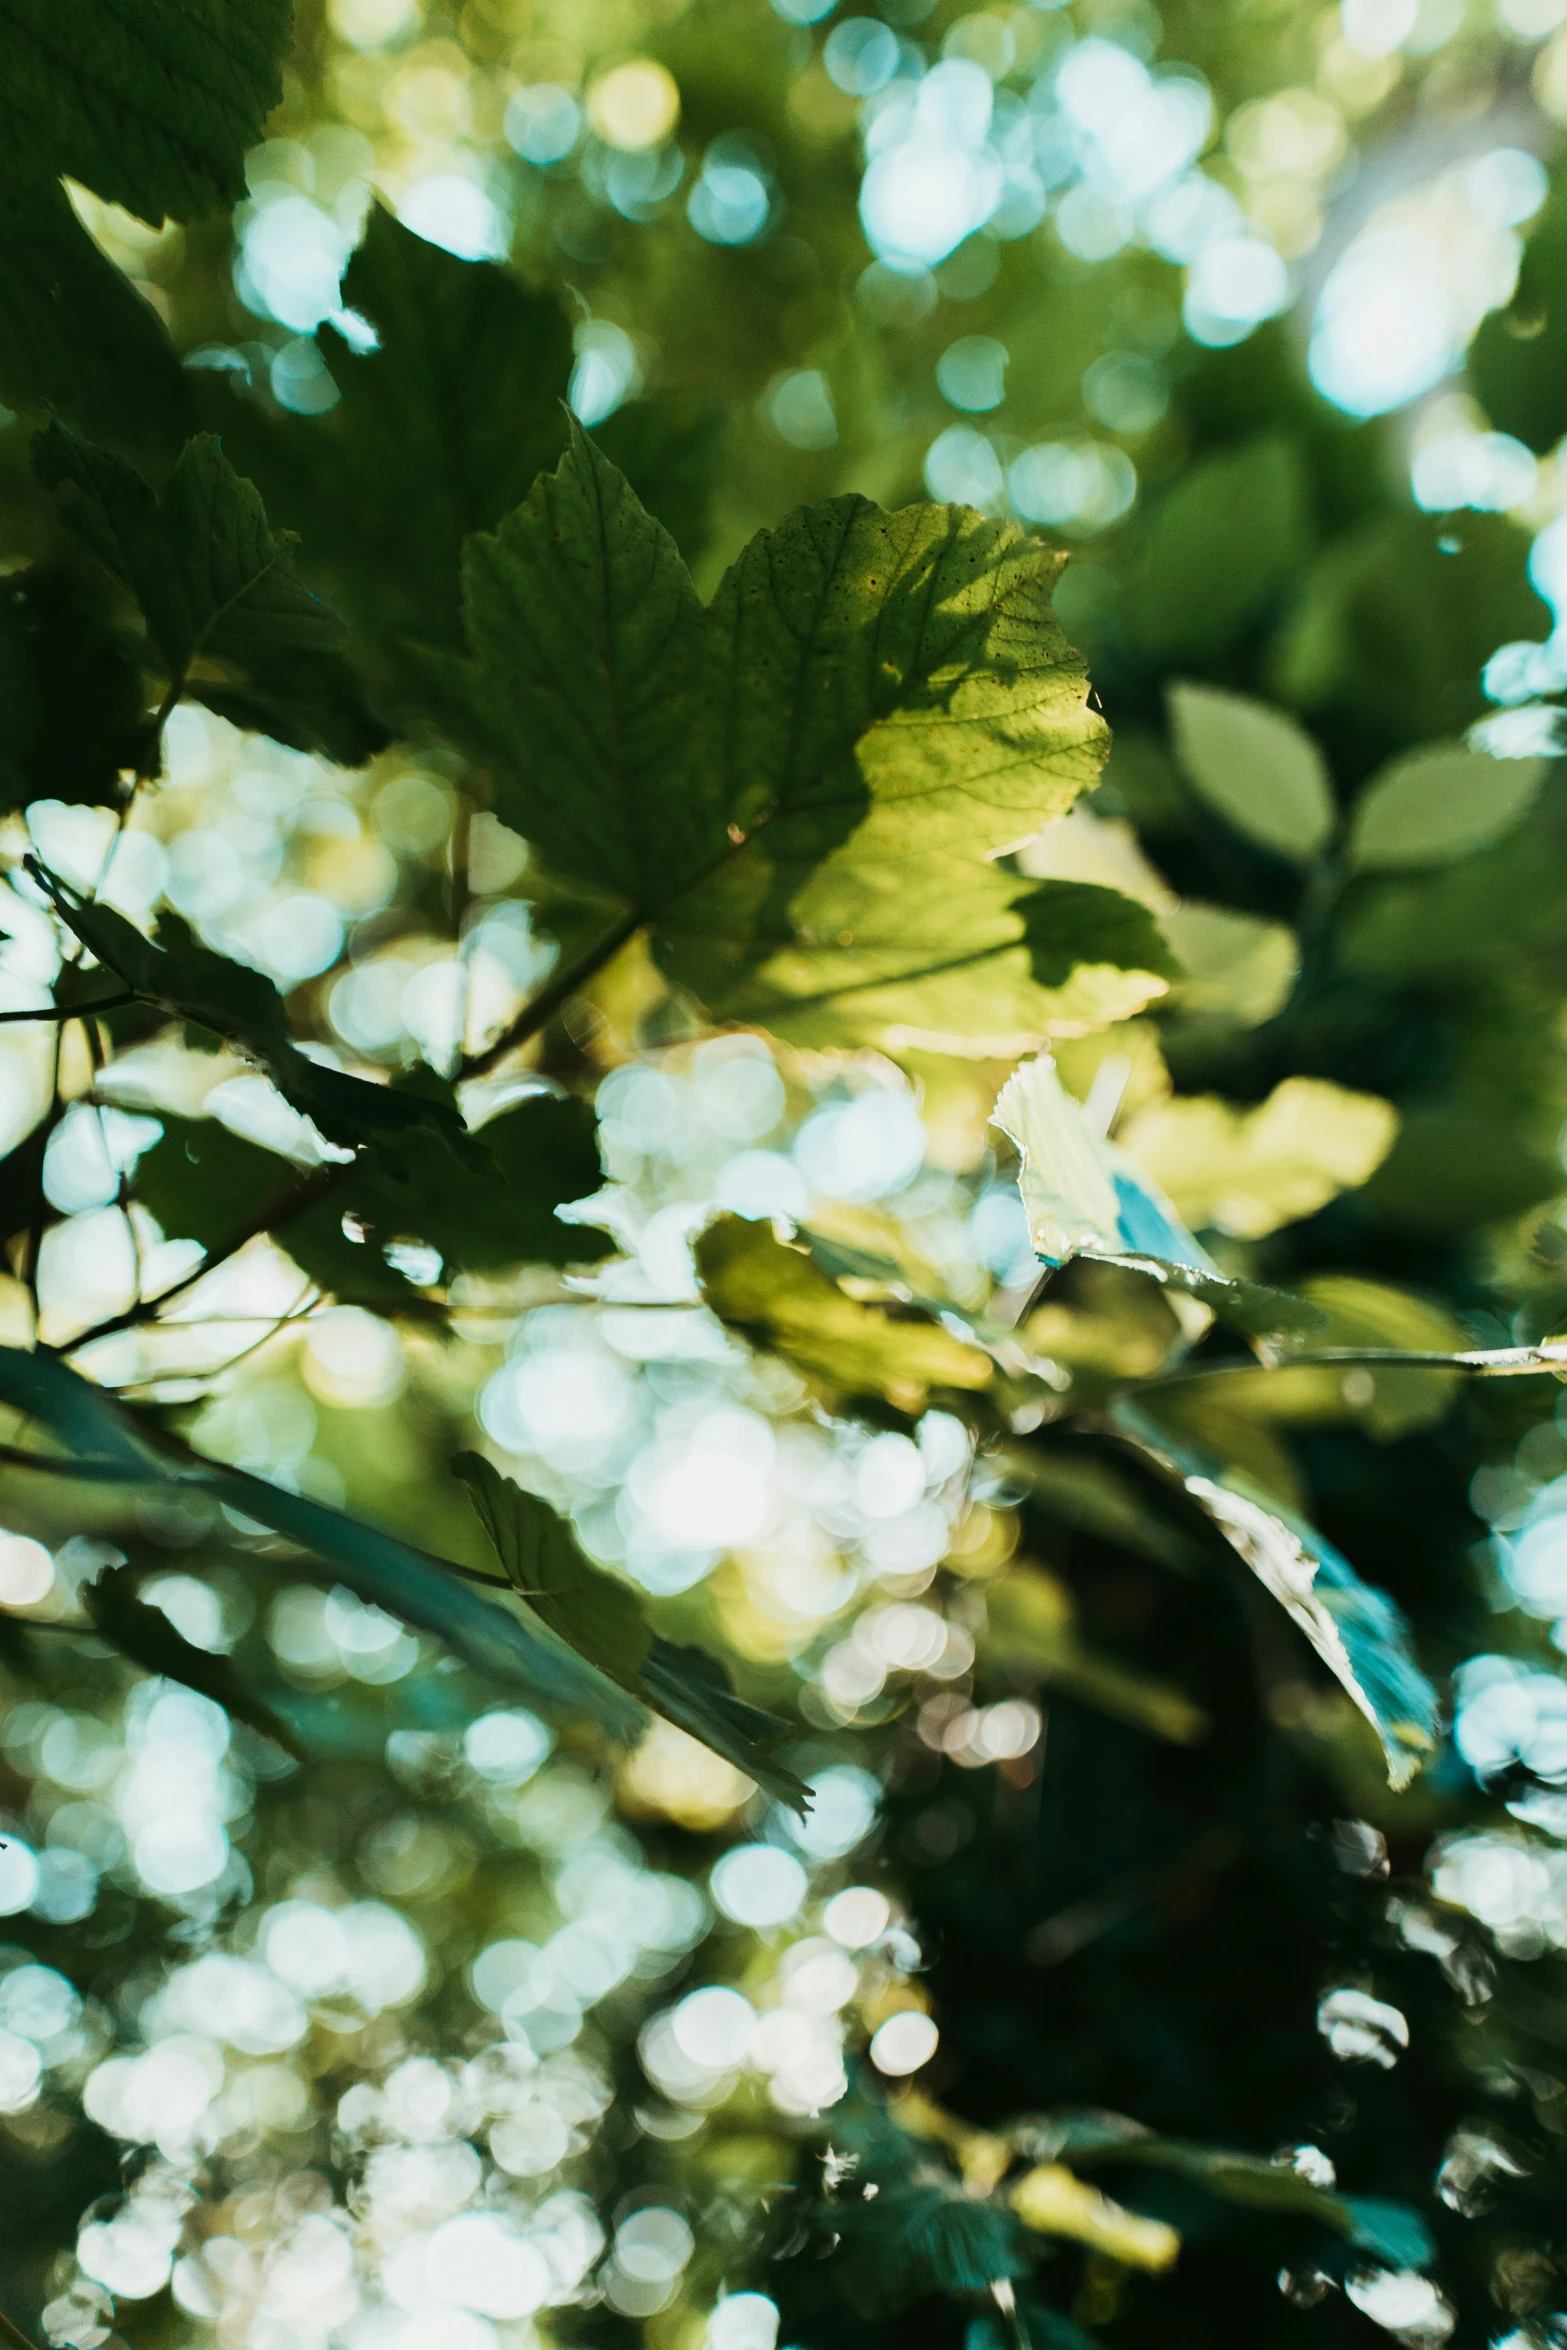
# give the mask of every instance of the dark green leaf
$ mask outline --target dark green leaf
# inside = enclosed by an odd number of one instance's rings
[[[1336,542],[1309,574],[1276,656],[1278,689],[1284,698],[1308,711],[1329,710],[1363,731],[1372,750],[1457,735],[1486,711],[1479,678],[1490,653],[1504,640],[1546,638],[1552,617],[1527,580],[1528,537],[1504,516],[1468,512],[1455,522],[1421,513],[1378,519]]]
[[[1055,2114],[1013,2126],[1006,2134],[1039,2159],[1061,2159],[1079,2170],[1098,2160],[1130,2163],[1173,2172],[1192,2180],[1223,2199],[1246,2207],[1291,2213],[1320,2221],[1357,2247],[1399,2267],[1426,2268],[1436,2255],[1430,2232],[1417,2213],[1406,2205],[1346,2195],[1317,2183],[1288,2163],[1158,2136],[1136,2122],[1114,2113],[1093,2112]]]
[[[1127,602],[1127,620],[1138,643],[1159,659],[1203,661],[1225,653],[1255,627],[1310,553],[1311,535],[1304,470],[1293,443],[1269,435],[1191,464],[1155,505]]]
[[[0,0],[0,38],[7,66],[0,84],[0,149],[8,173],[48,181],[65,174],[148,221],[195,218],[244,196],[243,159],[282,94],[281,61],[290,33],[291,0],[140,0],[115,6],[111,0]]]
[[[16,810],[45,797],[76,805],[112,805],[119,798],[121,771],[136,766],[146,742],[146,717],[137,671],[104,615],[79,581],[60,571],[35,567],[0,582],[0,807]]]
[[[96,1631],[142,1670],[179,1682],[220,1704],[231,1716],[252,1726],[301,1760],[306,1758],[295,1731],[270,1705],[249,1690],[229,1658],[193,1646],[158,1608],[137,1597],[137,1578],[129,1566],[109,1567],[82,1588],[81,1599]]]
[[[1384,1751],[1390,1784],[1403,1788],[1434,1752],[1441,1717],[1436,1692],[1412,1653],[1408,1624],[1387,1593],[1363,1581],[1346,1559],[1313,1528],[1241,1470],[1204,1455],[1171,1434],[1154,1413],[1122,1401],[1112,1412],[1117,1429],[1149,1460],[1178,1482],[1299,1628],[1377,1733]]]
[[[374,1083],[319,1064],[299,1049],[289,1034],[283,1000],[266,976],[200,945],[180,918],[165,912],[155,943],[111,907],[85,900],[30,857],[28,866],[68,927],[136,996],[175,1018],[207,1030],[263,1065],[284,1097],[330,1141],[349,1149],[423,1126],[472,1166],[487,1165],[487,1154],[468,1135],[456,1110],[446,1101]]]
[[[474,665],[430,662],[424,682],[446,725],[499,767],[495,808],[564,877],[621,907],[621,931],[647,924],[664,970],[707,1002],[721,1000],[790,939],[787,993],[821,997],[842,987],[839,901],[878,903],[900,871],[918,891],[939,856],[955,906],[986,883],[985,859],[1062,811],[1098,767],[1104,730],[1086,706],[1083,672],[1048,611],[1060,559],[1039,543],[961,509],[923,507],[889,515],[854,497],[803,513],[752,542],[705,611],[670,539],[582,434],[495,537],[473,541],[465,559],[465,601]],[[812,892],[830,912],[831,939],[816,930]],[[825,947],[819,987],[809,961]]]
[[[631,1737],[644,1717],[616,1689],[557,1642],[541,1640],[527,1623],[462,1580],[448,1562],[317,1501],[155,1439],[110,1396],[51,1354],[0,1347],[0,1402],[34,1420],[89,1472],[129,1484],[192,1486],[224,1507],[287,1537],[363,1600],[433,1634],[482,1674],[597,1719],[614,1737]]]
[[[538,472],[557,459],[566,435],[564,399],[571,368],[571,332],[557,297],[530,291],[495,264],[464,261],[420,237],[378,206],[345,277],[343,302],[376,328],[378,347],[359,352],[329,326],[320,331],[324,357],[342,396],[320,417],[268,416],[225,393],[216,412],[277,513],[306,530],[308,562],[327,576],[353,622],[371,636],[457,642],[461,543],[524,499]]]
[[[718,411],[665,397],[630,401],[593,429],[593,437],[613,465],[624,475],[643,506],[669,533],[688,567],[696,563],[707,543],[721,425]],[[488,527],[512,501],[507,500],[484,520]]]
[[[648,1655],[651,1637],[640,1600],[630,1587],[593,1566],[583,1554],[568,1525],[547,1503],[505,1478],[478,1454],[462,1453],[451,1464],[469,1490],[469,1496],[513,1588],[562,1641],[623,1686],[634,1688]]]
[[[605,1233],[561,1221],[554,1209],[594,1191],[600,1179],[593,1115],[584,1103],[540,1093],[499,1114],[476,1138],[492,1162],[481,1172],[457,1163],[438,1140],[413,1130],[398,1137],[397,1172],[364,1160],[332,1182],[324,1197],[299,1200],[299,1173],[283,1160],[213,1121],[164,1117],[164,1136],[139,1162],[134,1190],[167,1233],[195,1239],[220,1254],[239,1224],[238,1204],[277,1199],[280,1213],[268,1226],[302,1270],[341,1300],[381,1311],[415,1310],[423,1303],[414,1285],[385,1259],[387,1244],[413,1240],[438,1250],[447,1277],[459,1271],[501,1271],[523,1263],[594,1262],[613,1246]]]
[[[171,458],[192,419],[191,386],[158,315],[92,241],[56,182],[14,183],[0,170],[0,396],[18,410],[46,404],[98,439]]]
[[[514,1589],[562,1641],[626,1689],[724,1757],[777,1799],[804,1813],[810,1801],[803,1783],[766,1751],[791,1735],[790,1725],[735,1694],[722,1663],[701,1651],[653,1636],[636,1592],[588,1562],[566,1521],[539,1497],[524,1491],[477,1454],[460,1454],[454,1463]]]
[[[1518,438],[1543,457],[1567,431],[1567,193],[1559,183],[1528,235],[1511,303],[1485,317],[1468,353],[1470,379],[1495,428]]]
[[[364,707],[351,671],[336,657],[343,623],[304,586],[293,566],[294,536],[271,531],[258,491],[234,471],[211,434],[187,442],[165,489],[158,494],[125,459],[78,439],[56,423],[34,441],[33,460],[39,478],[54,494],[67,526],[138,604],[168,677],[248,725],[267,723],[284,739],[321,748],[349,762],[368,756],[386,738]]]
[[[933,2148],[906,2133],[883,2108],[857,2098],[838,2106],[832,2117],[833,2142],[859,2158],[840,2188],[818,2206],[818,2225],[838,2242],[832,2268],[854,2308],[865,2318],[893,2314],[929,2294],[989,2294],[994,2284],[1026,2274],[1030,2265],[1018,2224],[1001,2202],[971,2195]]]

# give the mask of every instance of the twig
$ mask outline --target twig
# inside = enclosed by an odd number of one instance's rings
[[[485,1075],[513,1049],[539,1032],[571,998],[634,936],[646,918],[640,909],[629,910],[588,950],[558,974],[487,1047],[462,1059],[457,1074],[464,1079]]]
[[[12,2350],[38,2350],[32,2338],[19,2327],[0,2308],[0,2341],[10,2345]]]
[[[184,1293],[237,1254],[254,1237],[281,1228],[330,1191],[350,1172],[355,1162],[329,1162],[309,1175],[287,1198],[255,1212],[220,1249],[208,1252],[196,1266],[152,1299],[144,1299],[84,1331],[52,1351],[68,1356],[97,1340],[140,1325],[155,1317],[171,1300]]]
[[[53,1005],[29,1010],[9,1010],[0,1012],[0,1023],[49,1022],[65,1023],[76,1020],[89,1020],[99,1013],[126,1007],[138,1000],[129,991],[78,1006]]]

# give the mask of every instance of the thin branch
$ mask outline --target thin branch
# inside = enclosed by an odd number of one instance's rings
[[[11,2346],[11,2350],[37,2350],[31,2337],[19,2327],[0,2308],[0,2341]]]
[[[52,1350],[67,1356],[97,1340],[143,1324],[157,1317],[169,1302],[190,1289],[229,1260],[254,1238],[281,1228],[330,1191],[346,1176],[355,1162],[329,1162],[304,1179],[285,1200],[270,1203],[250,1216],[219,1250],[209,1251],[196,1266],[152,1299],[140,1299],[120,1313],[107,1318]]]
[[[573,995],[579,992],[634,936],[646,917],[634,908],[619,918],[590,949],[557,974],[490,1045],[464,1058],[457,1071],[461,1079],[485,1075],[516,1047],[540,1032]]]
[[[51,1022],[65,1023],[76,1020],[88,1020],[100,1013],[125,1007],[138,1000],[129,991],[78,1006],[53,1005],[36,1009],[0,1011],[0,1023]]]
[[[1476,1373],[1510,1377],[1546,1373],[1557,1375],[1567,1369],[1567,1343],[1555,1342],[1540,1346],[1454,1352],[1387,1348],[1331,1348],[1287,1354],[1272,1362],[1231,1360],[1192,1365],[1133,1384],[1139,1394],[1228,1377],[1268,1375],[1297,1368],[1330,1368],[1413,1369]]]

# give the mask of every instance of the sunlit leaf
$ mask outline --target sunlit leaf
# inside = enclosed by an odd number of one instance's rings
[[[1181,1486],[1294,1621],[1374,1729],[1382,1745],[1391,1785],[1404,1787],[1434,1752],[1440,1717],[1436,1692],[1412,1654],[1404,1615],[1384,1591],[1363,1581],[1334,1545],[1241,1471],[1187,1448],[1145,1409],[1121,1402],[1112,1415],[1124,1435]]]
[[[958,866],[947,854],[861,865],[835,857],[822,866],[788,905],[771,909],[779,925],[776,948],[764,955],[760,938],[735,942],[740,952],[760,958],[708,997],[714,1016],[758,1023],[799,1044],[859,1043],[1013,1056],[1071,1021],[1060,991],[1083,967],[1102,976],[1105,1018],[1130,1016],[1161,995],[1178,966],[1150,908],[1116,890],[1068,880],[1029,884],[993,865]]]
[[[1182,1222],[1173,1207],[1126,1155],[1089,1127],[1081,1107],[1065,1092],[1050,1056],[1043,1054],[1015,1073],[998,1098],[993,1121],[1015,1145],[1020,1157],[1019,1187],[1034,1249],[1045,1265],[1060,1265],[1079,1255],[1129,1265],[1197,1299],[1253,1335],[1314,1325],[1319,1316],[1299,1300],[1251,1283],[1225,1279]]]
[[[769,1225],[725,1215],[708,1226],[694,1246],[706,1300],[723,1321],[847,1395],[879,1395],[906,1409],[920,1409],[929,1388],[983,1389],[990,1384],[996,1368],[984,1351],[926,1315],[904,1316],[852,1298],[806,1251],[777,1240]]]
[[[566,1521],[544,1501],[505,1478],[479,1455],[465,1452],[453,1461],[514,1590],[562,1641],[614,1681],[724,1757],[778,1799],[803,1812],[809,1802],[803,1783],[767,1752],[791,1734],[789,1724],[737,1696],[721,1663],[698,1649],[676,1645],[652,1634],[640,1599],[630,1587],[591,1565]]]
[[[1169,702],[1174,745],[1180,764],[1203,800],[1236,831],[1274,853],[1295,862],[1307,862],[1322,850],[1335,823],[1335,804],[1325,762],[1311,737],[1288,715],[1252,698],[1213,687],[1179,682],[1170,689]]]
[[[611,939],[646,926],[663,969],[705,1001],[727,999],[757,965],[788,951],[787,995],[826,997],[845,984],[836,937],[819,939],[795,903],[875,908],[900,868],[918,891],[937,855],[948,860],[958,925],[975,865],[1065,808],[1098,766],[1104,729],[1086,707],[1083,673],[1048,611],[1060,558],[1014,531],[953,507],[885,513],[853,497],[803,513],[751,542],[705,610],[673,545],[601,454],[578,433],[564,460],[493,537],[474,540],[464,562],[467,623],[474,664],[426,665],[427,691],[443,722],[498,767],[495,808],[561,874],[621,909]],[[828,949],[818,987],[809,965],[817,945]],[[919,955],[928,964],[938,944],[927,923]],[[959,927],[956,953],[974,951]]]
[[[1169,2268],[1179,2256],[1181,2237],[1168,2223],[1127,2210],[1076,2176],[1060,2162],[1038,2165],[1017,2182],[1010,2192],[1011,2209],[1035,2232],[1078,2240],[1125,2266],[1156,2272]]]
[[[1119,1143],[1126,1156],[1187,1221],[1253,1240],[1317,1211],[1338,1194],[1364,1184],[1387,1155],[1397,1132],[1397,1113],[1386,1101],[1315,1078],[1291,1077],[1255,1108],[1241,1109],[1214,1096],[1176,1097],[1141,1108],[1121,1129]]]

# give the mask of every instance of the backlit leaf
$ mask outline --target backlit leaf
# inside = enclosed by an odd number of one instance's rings
[[[804,1251],[777,1240],[769,1225],[729,1215],[710,1224],[694,1245],[706,1300],[721,1319],[846,1395],[880,1395],[906,1409],[920,1409],[930,1387],[977,1391],[990,1385],[996,1367],[982,1350],[926,1316],[903,1316],[847,1296],[836,1280]]]
[[[1252,1240],[1315,1212],[1340,1193],[1363,1185],[1390,1151],[1397,1132],[1397,1112],[1384,1100],[1313,1078],[1287,1078],[1257,1107],[1243,1110],[1214,1096],[1176,1097],[1140,1109],[1119,1132],[1123,1153],[1190,1223]]]
[[[998,1099],[992,1120],[1014,1144],[1020,1155],[1019,1188],[1034,1250],[1045,1264],[1058,1266],[1077,1256],[1127,1264],[1200,1301],[1227,1320],[1256,1335],[1314,1325],[1320,1318],[1299,1300],[1256,1284],[1225,1279],[1151,1180],[1123,1152],[1090,1128],[1082,1110],[1062,1086],[1052,1058],[1043,1054],[1013,1074]]]
[[[852,497],[800,514],[750,544],[705,610],[672,543],[601,454],[578,432],[563,462],[493,536],[472,542],[464,566],[471,665],[427,666],[427,688],[444,723],[497,766],[496,813],[535,844],[551,868],[619,908],[612,936],[646,926],[664,971],[705,1001],[726,1000],[758,964],[787,952],[784,992],[824,999],[844,985],[836,934],[820,939],[796,905],[869,910],[873,936],[886,917],[874,910],[900,872],[918,893],[941,856],[960,909],[981,861],[1061,811],[1098,767],[1104,729],[1086,707],[1083,673],[1048,611],[1060,558],[1008,528],[953,507],[886,513]],[[808,960],[818,945],[829,951],[817,986]]]

